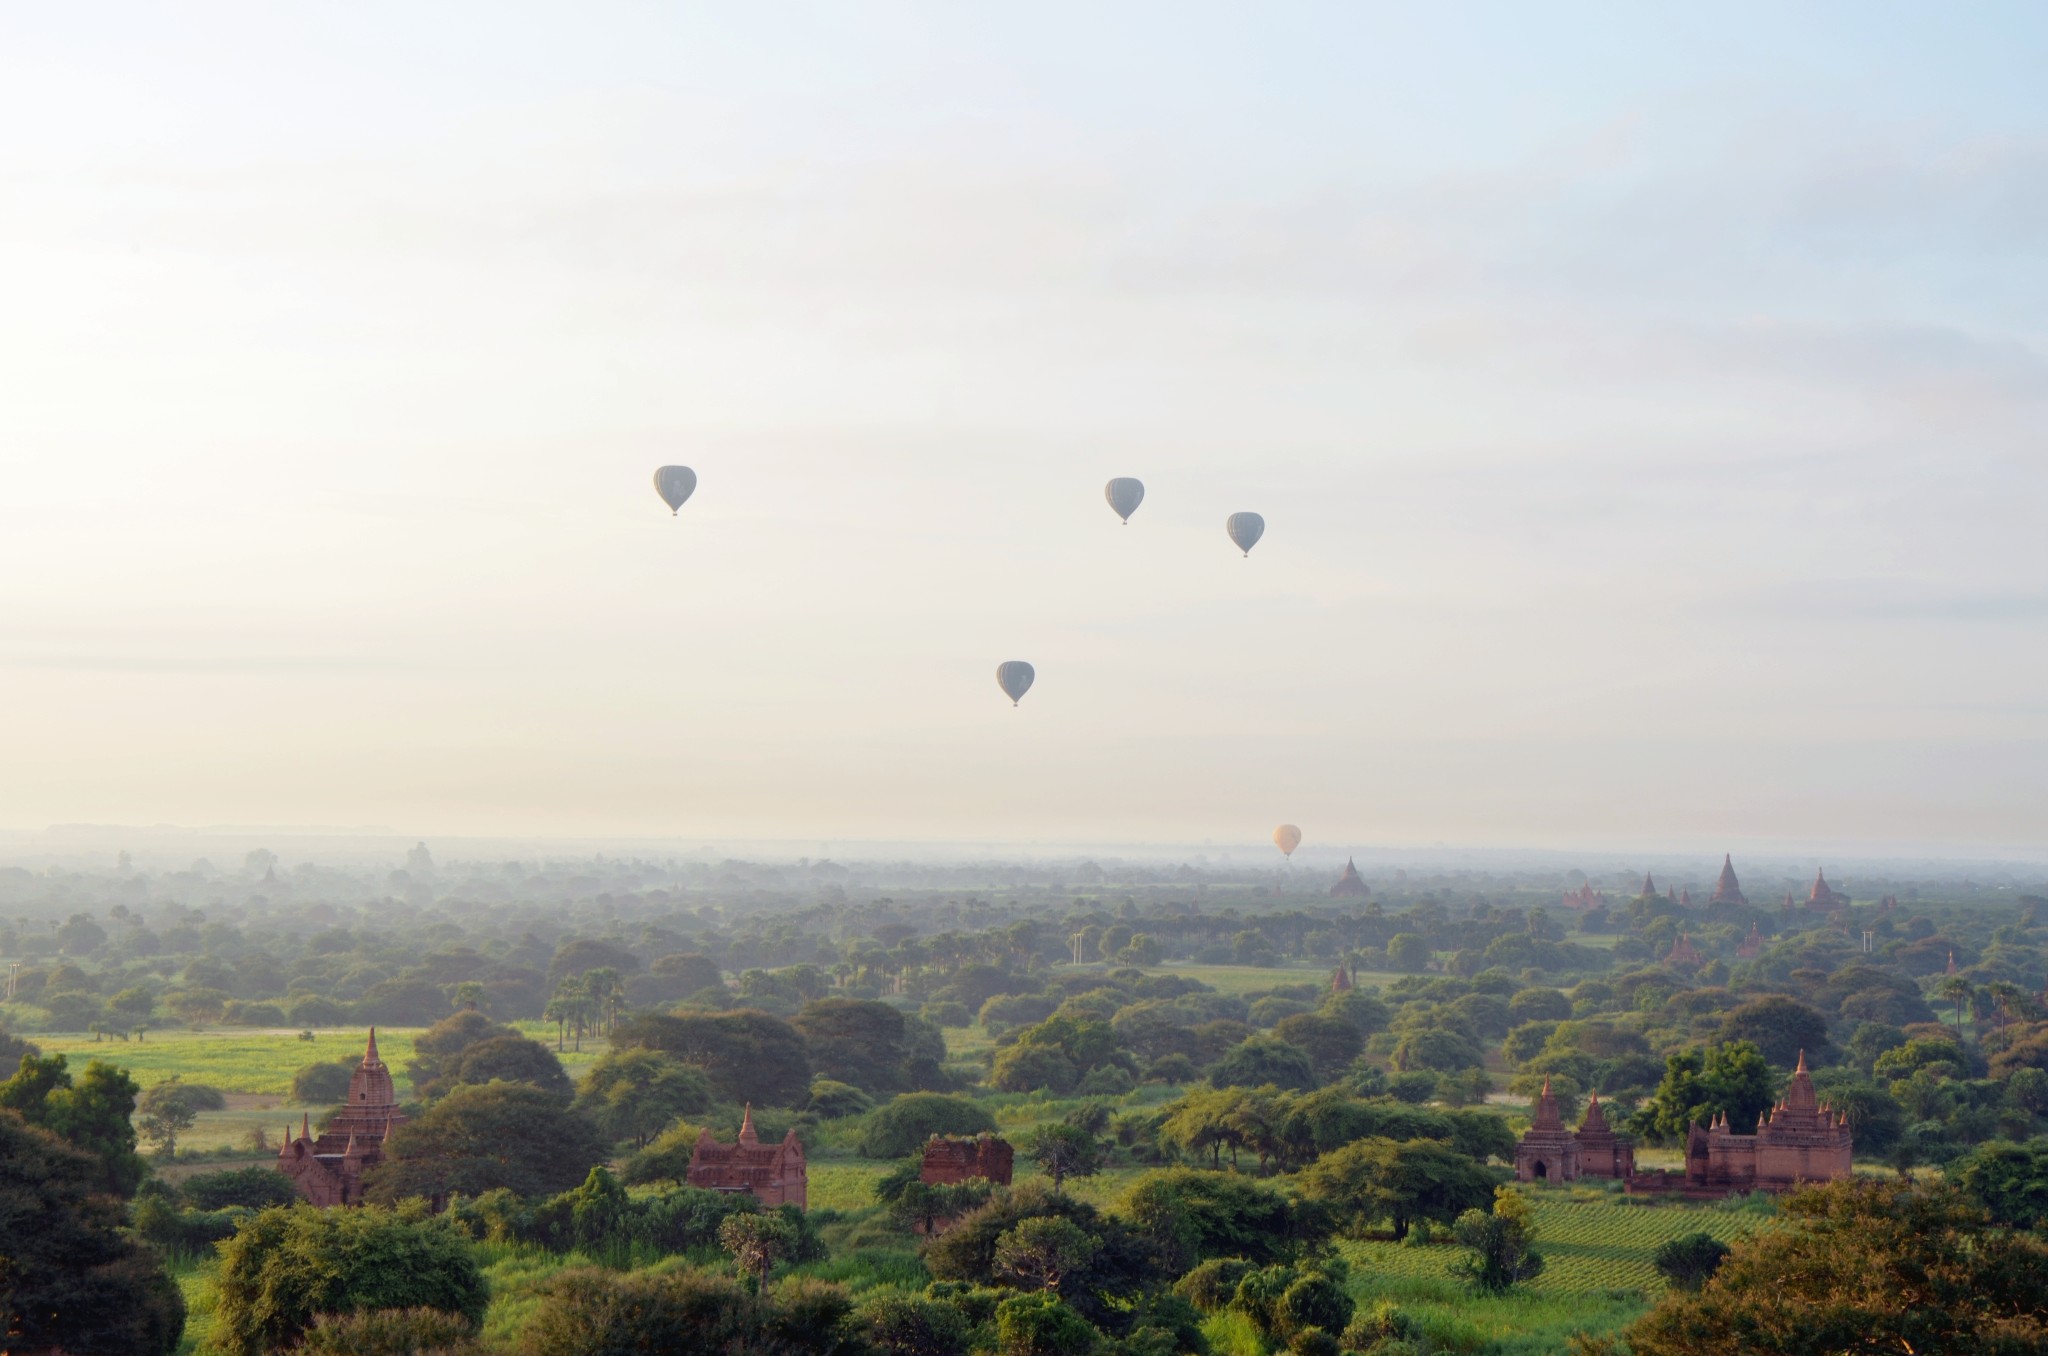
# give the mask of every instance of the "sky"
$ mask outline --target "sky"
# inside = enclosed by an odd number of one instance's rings
[[[2035,5],[885,4],[263,4],[8,6],[0,27],[0,824],[375,825],[403,834],[1254,842],[1288,820],[1316,847],[1421,844],[2048,850],[2048,88],[2038,79],[2048,14]],[[693,466],[700,489],[673,518],[649,484],[658,464]],[[1145,505],[1120,527],[1101,490],[1120,474],[1146,482]],[[1007,658],[1033,662],[1038,684],[1013,710],[992,676]],[[1269,524],[1247,559],[1222,531],[1240,509]]]

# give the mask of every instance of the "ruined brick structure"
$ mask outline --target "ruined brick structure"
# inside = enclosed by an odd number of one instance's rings
[[[1561,896],[1560,903],[1562,907],[1581,910],[1603,905],[1607,902],[1604,894],[1594,890],[1589,882],[1578,890],[1566,892]]]
[[[750,1192],[767,1208],[789,1203],[800,1209],[807,1209],[807,1164],[793,1127],[777,1145],[762,1145],[755,1130],[749,1105],[745,1110],[736,1143],[727,1147],[714,1139],[708,1127],[701,1131],[685,1175],[690,1186],[724,1192]]]
[[[318,1138],[311,1134],[309,1118],[302,1116],[301,1131],[295,1138],[288,1129],[276,1166],[311,1204],[322,1207],[357,1204],[362,1200],[364,1174],[383,1159],[385,1141],[407,1118],[399,1111],[392,1075],[379,1056],[373,1027],[369,1033],[365,1056],[351,1078],[344,1105],[330,1117]]]
[[[1743,959],[1752,959],[1761,954],[1764,942],[1757,925],[1754,921],[1749,935],[1736,949],[1736,955]]]
[[[1370,892],[1357,871],[1354,860],[1347,858],[1347,864],[1338,881],[1330,888],[1329,895],[1334,898],[1367,896]]]
[[[924,1147],[919,1181],[932,1185],[951,1185],[972,1179],[982,1179],[998,1185],[1008,1185],[1012,1182],[1014,1153],[1013,1147],[1006,1140],[985,1133],[972,1137],[947,1139],[933,1134]]]
[[[1613,1177],[1626,1180],[1634,1175],[1634,1146],[1631,1138],[1615,1133],[1608,1124],[1595,1091],[1578,1132],[1565,1130],[1557,1102],[1546,1078],[1531,1126],[1516,1146],[1516,1177],[1523,1182],[1571,1182],[1583,1177]]]

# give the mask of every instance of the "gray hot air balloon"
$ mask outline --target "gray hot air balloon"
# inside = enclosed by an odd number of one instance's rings
[[[1250,550],[1261,538],[1266,526],[1261,515],[1251,512],[1240,512],[1231,515],[1227,521],[1227,531],[1232,541],[1248,556]]]
[[[654,474],[654,484],[660,497],[672,509],[672,516],[689,498],[697,485],[697,477],[693,470],[685,466],[670,465],[659,468]]]
[[[1109,481],[1105,490],[1106,500],[1127,526],[1129,517],[1135,512],[1142,502],[1145,492],[1143,484],[1137,478],[1119,477]]]
[[[1012,698],[1013,706],[1019,703],[1034,682],[1035,671],[1029,662],[1013,660],[1000,664],[996,672],[998,684],[1004,693]]]

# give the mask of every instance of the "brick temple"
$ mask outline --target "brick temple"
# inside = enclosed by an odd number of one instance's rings
[[[951,1185],[972,1179],[982,1179],[998,1185],[1009,1185],[1013,1179],[1014,1148],[1004,1139],[984,1133],[973,1137],[951,1138],[932,1135],[924,1148],[919,1177],[921,1182],[932,1185]]]
[[[361,1202],[364,1174],[384,1158],[384,1146],[392,1131],[407,1119],[399,1109],[393,1079],[378,1053],[374,1028],[370,1029],[364,1057],[352,1075],[344,1104],[329,1118],[317,1139],[311,1133],[309,1119],[303,1115],[301,1130],[295,1138],[287,1127],[285,1143],[280,1150],[277,1167],[311,1204],[322,1207],[352,1205]]]
[[[1353,859],[1347,858],[1347,864],[1339,879],[1329,890],[1329,895],[1334,898],[1353,897],[1367,897],[1370,893],[1369,888],[1359,875]]]
[[[1582,1177],[1611,1177],[1626,1180],[1634,1176],[1634,1143],[1630,1137],[1615,1133],[1608,1124],[1595,1090],[1578,1131],[1566,1131],[1558,1104],[1547,1078],[1529,1130],[1516,1146],[1516,1178],[1521,1181],[1575,1181]]]
[[[1786,1191],[1805,1183],[1848,1177],[1852,1171],[1852,1132],[1845,1118],[1819,1101],[1802,1052],[1783,1099],[1761,1117],[1753,1133],[1737,1133],[1723,1114],[1704,1127],[1695,1123],[1687,1134],[1685,1174],[1665,1172],[1638,1174],[1628,1187],[1632,1191],[1675,1191],[1701,1199],[1754,1190]]]
[[[690,1186],[727,1193],[750,1192],[767,1208],[790,1203],[801,1210],[807,1208],[807,1163],[793,1126],[775,1145],[764,1145],[757,1136],[749,1105],[745,1109],[736,1144],[728,1146],[715,1141],[708,1127],[701,1131],[685,1175]]]

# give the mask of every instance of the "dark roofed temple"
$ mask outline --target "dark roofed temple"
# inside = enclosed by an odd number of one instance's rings
[[[393,1079],[378,1053],[374,1028],[370,1029],[365,1056],[350,1079],[345,1103],[329,1118],[317,1139],[311,1132],[309,1118],[303,1115],[299,1135],[286,1132],[286,1142],[280,1150],[277,1167],[310,1203],[321,1207],[358,1204],[362,1198],[364,1173],[383,1160],[383,1145],[391,1133],[407,1119],[399,1109]]]
[[[1329,895],[1334,898],[1347,897],[1366,897],[1370,891],[1356,869],[1354,860],[1347,858],[1347,864],[1338,881],[1330,888]]]

